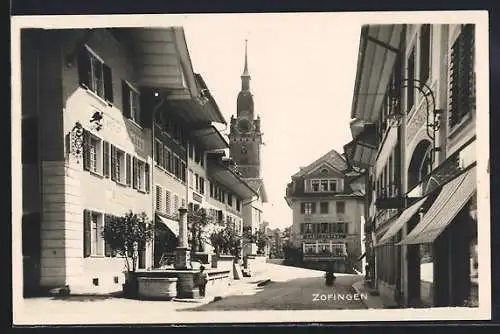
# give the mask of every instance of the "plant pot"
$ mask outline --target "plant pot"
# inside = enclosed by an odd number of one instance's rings
[[[135,272],[129,272],[127,273],[126,274],[126,280],[124,284],[122,284],[123,294],[124,298],[137,298],[139,289],[137,276]]]

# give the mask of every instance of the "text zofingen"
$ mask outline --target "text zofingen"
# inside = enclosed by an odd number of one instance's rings
[[[312,296],[312,301],[358,301],[367,300],[368,298],[368,294],[366,293],[335,293],[325,294],[317,293],[313,293]]]

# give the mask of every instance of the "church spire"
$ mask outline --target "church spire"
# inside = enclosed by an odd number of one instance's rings
[[[242,90],[249,90],[249,85],[250,77],[248,69],[248,65],[247,48],[247,44],[248,40],[246,38],[245,41],[245,54],[244,69],[241,77],[242,83]]]

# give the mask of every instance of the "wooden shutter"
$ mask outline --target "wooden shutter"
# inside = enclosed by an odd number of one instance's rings
[[[103,141],[103,173],[106,178],[109,178],[110,174],[110,153],[109,142],[105,141]]]
[[[90,134],[87,130],[83,130],[83,166],[84,170],[89,171],[90,169]]]
[[[145,189],[148,194],[150,190],[150,178],[149,165],[147,162],[145,165]]]
[[[132,180],[133,188],[136,189],[137,189],[137,180],[138,166],[138,162],[136,158],[134,156],[132,159]]]
[[[301,207],[300,210],[301,214],[304,214],[305,212],[305,203],[301,203]]]
[[[112,72],[110,67],[105,64],[103,64],[103,73],[104,87],[104,91],[105,99],[110,102],[112,103],[113,101],[113,89]]]
[[[83,254],[84,258],[89,257],[91,254],[91,211],[87,210],[84,210],[83,213],[84,228],[83,243]]]
[[[111,178],[113,181],[117,181],[116,176],[116,162],[117,164],[116,157],[116,148],[114,145],[110,145],[111,147]]]
[[[123,102],[122,109],[123,115],[128,118],[131,118],[130,98],[130,88],[126,81],[122,80],[122,104]]]
[[[83,49],[78,55],[77,63],[78,69],[79,81],[80,85],[81,85],[86,88],[90,88],[90,74],[91,68],[90,57],[86,49]]]
[[[311,212],[312,214],[316,213],[316,203],[311,203]]]
[[[301,223],[300,226],[300,233],[302,233],[303,235],[304,231],[304,223]]]
[[[132,175],[131,170],[131,158],[130,154],[126,154],[126,184],[129,186],[131,186],[131,179]],[[134,180],[134,189],[135,187],[135,178]],[[134,159],[135,161],[135,158]]]
[[[109,257],[113,256],[113,253],[111,248],[107,242],[105,240],[105,257]],[[104,229],[110,220],[110,215],[106,214],[104,216]]]

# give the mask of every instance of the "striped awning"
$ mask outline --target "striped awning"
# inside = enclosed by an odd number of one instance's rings
[[[474,194],[476,190],[476,167],[471,168],[471,169],[444,185],[440,193],[433,204],[420,222],[399,244],[421,244],[434,242],[437,238],[453,220],[454,218],[471,198]]]
[[[379,112],[382,105],[387,88],[390,81],[402,38],[403,24],[389,25],[366,25],[362,27],[360,42],[353,100],[351,113],[350,117],[370,122],[376,122],[379,116]]]
[[[397,234],[403,227],[405,223],[406,223],[415,215],[425,202],[427,199],[427,197],[423,197],[415,203],[403,211],[397,219],[392,222],[392,224],[387,231],[376,245],[377,246],[382,246],[388,244],[393,236]]]
[[[156,218],[157,216],[159,222],[164,224],[177,238],[179,235],[179,222],[177,221],[166,218],[159,215],[156,215]]]

